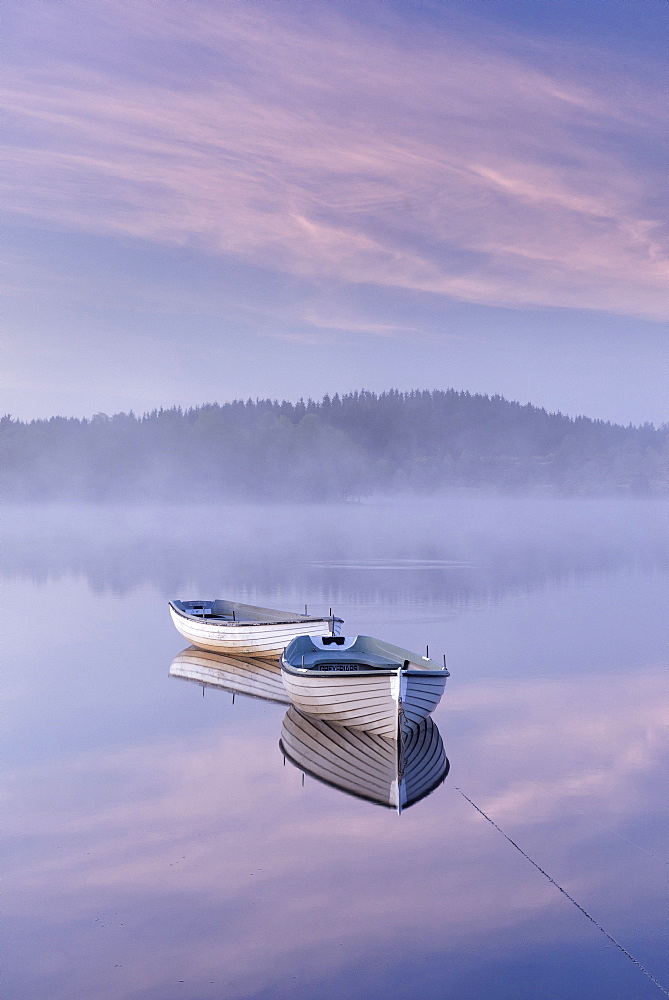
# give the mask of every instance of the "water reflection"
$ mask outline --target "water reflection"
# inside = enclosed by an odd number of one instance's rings
[[[4,772],[11,805],[6,809],[4,915],[11,934],[3,986],[12,1000],[175,1000],[238,996],[253,1000],[400,1000],[417,989],[426,1000],[569,997],[573,1000],[652,1000],[659,990],[455,791],[457,785],[661,981],[666,981],[666,865],[666,660],[664,547],[658,544],[650,505],[588,505],[535,505],[546,524],[541,538],[528,505],[489,507],[474,502],[462,513],[441,507],[442,527],[418,510],[315,509],[304,516],[304,541],[288,529],[302,514],[270,510],[187,522],[174,511],[127,522],[100,507],[90,526],[31,508],[3,522],[9,541],[4,606],[8,623],[26,622],[26,609],[38,609],[28,628],[6,628]],[[176,593],[246,593],[251,603],[291,607],[323,590],[325,611],[337,586],[346,599],[343,617],[357,626],[375,624],[392,642],[447,651],[452,678],[434,717],[446,740],[453,766],[443,787],[401,817],[315,779],[283,760],[278,746],[285,709],[264,697],[217,697],[213,687],[242,694],[240,676],[199,653],[189,685],[165,677],[180,644],[165,612],[164,599]],[[456,574],[467,574],[463,596],[487,598],[453,615]],[[461,554],[478,568],[448,567]],[[77,608],[77,634],[69,634],[73,608]]]
[[[259,657],[244,659],[201,650],[194,646],[189,646],[178,654],[170,664],[169,676],[195,682],[203,687],[216,687],[233,693],[283,704],[290,704],[283,685],[278,661]]]
[[[401,811],[427,796],[443,783],[450,766],[438,728],[431,718],[424,719],[418,726],[405,727],[398,741],[372,733],[347,728],[308,717],[291,705],[284,717],[279,745],[284,757],[303,772],[334,788],[361,799]]]
[[[285,758],[303,772],[350,795],[394,809],[400,812],[428,795],[444,782],[450,767],[437,726],[429,716],[417,724],[404,723],[396,740],[370,732],[348,728],[305,715],[292,705],[284,689],[280,666],[276,660],[257,658],[243,659],[205,651],[189,645],[175,657],[169,668],[169,676],[198,684],[203,689],[210,687],[251,698],[290,705],[282,724],[279,746]]]

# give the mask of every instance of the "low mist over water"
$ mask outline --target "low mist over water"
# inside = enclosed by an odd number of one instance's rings
[[[666,534],[663,501],[648,499],[573,499],[489,496],[463,492],[446,497],[418,499],[410,497],[338,504],[110,505],[92,504],[6,505],[2,528],[5,572],[40,580],[67,575],[83,576],[95,590],[124,594],[141,584],[155,585],[166,599],[186,587],[205,595],[231,590],[242,599],[260,588],[269,595],[292,588],[298,609],[307,599],[322,601],[353,595],[361,601],[440,600],[453,605],[503,596],[506,592],[572,580],[616,569],[662,569]]]

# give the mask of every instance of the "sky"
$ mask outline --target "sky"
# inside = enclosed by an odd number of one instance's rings
[[[625,423],[667,421],[664,71],[668,12],[664,0],[243,0],[15,0],[3,9],[5,41],[3,411],[22,419],[183,406],[248,397],[299,399],[362,389],[456,389],[504,396],[550,409]]]

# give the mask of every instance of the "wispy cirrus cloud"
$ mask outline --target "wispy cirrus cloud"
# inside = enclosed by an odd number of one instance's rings
[[[321,8],[322,17],[300,17],[296,8],[251,4],[167,6],[111,4],[99,4],[97,30],[154,42],[142,71],[121,58],[100,68],[54,57],[39,67],[24,63],[13,72],[4,102],[10,114],[6,171],[7,201],[18,214],[56,226],[177,246],[197,247],[218,256],[309,279],[409,289],[475,303],[576,307],[655,317],[664,311],[664,262],[654,206],[659,179],[646,150],[655,148],[659,119],[653,96],[631,79],[620,92],[611,92],[616,68],[588,72],[582,52],[560,70],[541,68],[541,48],[506,43],[496,48],[458,23],[406,44],[396,35],[352,22],[332,8]],[[208,55],[207,70],[174,76],[169,57],[175,47]]]

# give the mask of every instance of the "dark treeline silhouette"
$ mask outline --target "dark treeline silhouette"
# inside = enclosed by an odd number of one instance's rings
[[[351,499],[377,492],[428,493],[465,487],[511,491],[532,490],[584,494],[654,494],[664,489],[668,428],[622,426],[583,417],[572,418],[501,398],[451,390],[401,392],[393,390],[379,394],[363,391],[295,403],[265,399],[156,410],[138,417],[131,412],[82,419],[57,417],[23,423],[8,416],[1,419],[4,500],[86,500]]]

